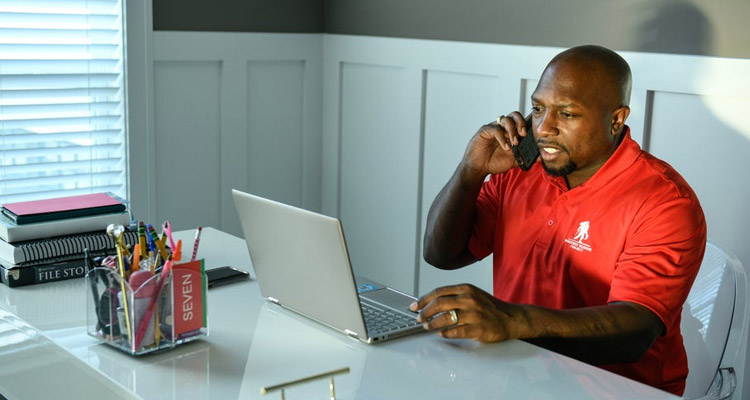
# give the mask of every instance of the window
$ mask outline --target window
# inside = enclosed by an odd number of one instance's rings
[[[127,195],[127,161],[125,101],[123,0],[0,0],[0,203],[109,191],[123,198]]]

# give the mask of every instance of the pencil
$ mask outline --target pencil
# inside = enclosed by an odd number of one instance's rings
[[[128,297],[130,293],[126,290],[126,286],[125,281],[127,280],[124,268],[123,251],[120,246],[116,246],[119,267],[120,277],[121,275],[120,283],[122,294],[123,307],[125,312],[126,328],[131,342],[131,346],[135,344],[135,340],[133,333],[135,333],[131,330],[130,315],[128,304]],[[133,351],[135,351],[135,347],[131,347]]]
[[[197,257],[197,253],[200,241],[201,231],[202,233],[202,227],[198,226],[195,236],[194,245],[192,254],[191,259],[190,261],[194,261]]]

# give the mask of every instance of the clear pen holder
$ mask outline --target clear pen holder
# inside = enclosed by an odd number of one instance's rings
[[[87,273],[85,287],[87,302],[87,328],[88,334],[106,343],[132,355],[139,355],[170,348],[208,335],[208,324],[206,296],[207,283],[205,276],[203,259],[180,264],[173,264],[171,273],[166,274],[157,272],[152,275],[148,272],[133,272],[128,283],[117,271],[104,267],[97,267]]]

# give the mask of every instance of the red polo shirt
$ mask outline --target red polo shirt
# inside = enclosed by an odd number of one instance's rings
[[[661,319],[667,329],[637,363],[608,365],[602,368],[676,394],[683,394],[688,368],[680,327],[681,310],[702,261],[706,239],[706,224],[698,199],[684,179],[668,164],[643,151],[630,137],[628,129],[623,140],[613,155],[587,182],[569,190],[564,179],[548,176],[538,162],[527,173],[515,168],[503,174],[494,175],[484,184],[477,201],[477,216],[469,248],[478,259],[494,253],[494,296],[507,302],[537,305],[557,309],[567,309],[602,305],[617,301],[635,302],[649,308]]]

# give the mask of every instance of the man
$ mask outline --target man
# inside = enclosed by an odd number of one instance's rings
[[[632,77],[626,61],[610,50],[596,46],[581,46],[561,52],[548,64],[532,96],[531,132],[527,131],[523,115],[515,112],[479,129],[470,142],[453,176],[435,199],[428,216],[424,245],[424,260],[442,269],[456,269],[493,254],[494,296],[470,285],[445,286],[427,294],[412,305],[426,329],[438,331],[445,338],[469,338],[484,342],[522,339],[679,395],[684,391],[688,365],[680,331],[680,312],[702,260],[706,238],[705,218],[697,198],[683,178],[664,162],[641,150],[626,125]],[[541,160],[528,171],[519,169],[509,147],[531,133],[539,147]]]

